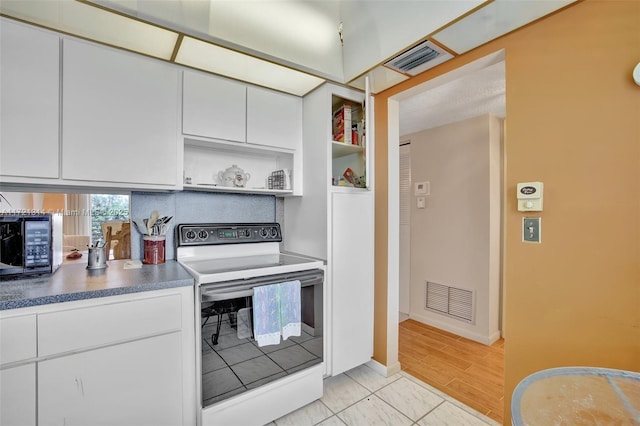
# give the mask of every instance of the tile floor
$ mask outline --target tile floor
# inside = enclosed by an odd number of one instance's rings
[[[389,377],[382,376],[366,364],[339,375],[324,380],[324,393],[322,398],[269,424],[268,426],[293,426],[316,425],[326,426],[343,425],[354,426],[395,425],[442,426],[448,425],[463,426],[476,426],[499,425],[495,421],[470,408],[405,372],[401,372]]]

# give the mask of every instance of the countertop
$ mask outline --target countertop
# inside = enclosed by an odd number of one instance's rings
[[[194,285],[194,279],[177,261],[173,260],[157,265],[144,265],[140,268],[134,269],[123,269],[127,260],[109,260],[107,268],[99,270],[86,270],[86,257],[82,256],[83,261],[62,264],[55,273],[45,276],[14,280],[0,281],[0,310],[4,310],[110,296]]]

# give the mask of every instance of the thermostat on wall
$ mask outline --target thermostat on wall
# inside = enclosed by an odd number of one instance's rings
[[[518,211],[543,211],[543,182],[526,182],[524,183],[518,183],[517,186]]]
[[[429,180],[424,182],[416,182],[414,188],[414,195],[418,196],[419,195],[430,195],[430,184]]]

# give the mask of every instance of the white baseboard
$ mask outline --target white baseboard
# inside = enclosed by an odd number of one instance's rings
[[[500,338],[500,331],[498,330],[487,335],[481,334],[455,325],[447,321],[434,320],[433,318],[412,314],[410,318],[417,321],[458,335],[483,344],[486,345],[490,345],[495,342]]]
[[[371,368],[379,374],[385,377],[389,377],[400,372],[401,370],[401,363],[397,362],[389,366],[386,366],[373,359],[372,359],[365,364]]]

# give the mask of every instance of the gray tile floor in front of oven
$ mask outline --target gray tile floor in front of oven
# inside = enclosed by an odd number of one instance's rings
[[[398,426],[402,425],[429,426],[499,426],[498,423],[403,371],[385,378],[367,365],[362,365],[339,375],[324,379],[322,398],[268,424],[267,426],[364,426],[379,425]]]
[[[293,336],[278,345],[272,345],[261,347],[252,339],[238,339],[237,330],[231,327],[228,316],[224,315],[217,346],[212,344],[212,335],[215,331],[216,323],[215,317],[211,318],[202,330],[202,373],[203,402],[206,406],[243,392],[320,362],[322,357],[322,339],[308,334],[303,331],[301,336]]]

